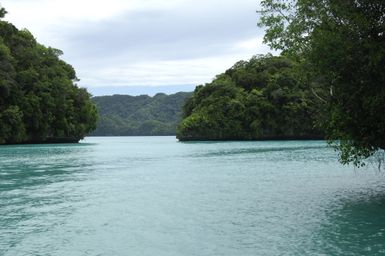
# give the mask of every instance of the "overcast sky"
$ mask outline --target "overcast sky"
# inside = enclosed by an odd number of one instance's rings
[[[129,93],[133,94],[152,93],[157,90],[168,93],[176,91],[191,91],[195,85],[210,82],[215,76],[232,66],[236,61],[249,58],[255,54],[267,53],[270,49],[262,44],[263,30],[257,27],[258,16],[256,12],[258,5],[258,0],[76,0],[0,0],[0,4],[9,12],[5,19],[13,23],[19,28],[26,28],[32,32],[39,42],[45,45],[60,49],[64,52],[63,59],[75,67],[78,76],[81,80],[78,85],[88,88],[90,92],[96,95],[118,93]]]

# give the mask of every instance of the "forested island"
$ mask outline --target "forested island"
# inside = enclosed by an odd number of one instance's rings
[[[264,40],[272,49],[281,51],[280,57],[266,56],[253,57],[249,62],[240,62],[219,76],[211,83],[197,87],[192,97],[184,106],[183,119],[178,127],[177,137],[181,140],[202,140],[284,138],[317,137],[322,134],[339,150],[342,164],[353,163],[357,166],[364,165],[364,160],[377,152],[385,149],[385,18],[385,1],[305,1],[261,0],[259,26],[266,28]]]
[[[175,133],[176,122],[182,117],[177,129],[177,139],[182,140],[244,140],[267,139],[306,139],[325,138],[340,150],[342,164],[352,162],[357,165],[379,150],[385,150],[385,40],[384,1],[305,1],[261,0],[259,15],[259,26],[265,28],[264,42],[273,49],[280,51],[280,56],[257,55],[248,61],[240,61],[209,83],[197,87],[191,97],[187,94],[143,96],[134,99],[129,96],[96,97],[92,100],[98,105],[101,116],[98,128],[92,135],[171,135]],[[60,59],[61,51],[38,43],[28,30],[19,30],[8,22],[0,21],[0,143],[75,142],[96,128],[97,110],[87,91],[76,86],[77,78],[73,67]],[[5,8],[0,8],[0,20],[6,13]]]
[[[181,120],[182,107],[188,97],[192,96],[192,92],[180,92],[175,94],[167,95],[163,93],[159,93],[152,97],[145,95],[136,96],[124,95],[102,96],[91,98],[97,107],[100,117],[95,131],[91,133],[91,136],[147,136],[156,135],[160,136],[167,135],[175,135],[177,123]]]
[[[39,44],[28,30],[18,30],[13,24],[0,20],[0,125],[0,144],[29,143],[77,142],[96,127],[97,114],[96,109],[90,98],[90,94],[84,89],[76,86],[77,77],[74,68],[59,58],[62,52],[56,49]],[[0,18],[4,17],[6,11],[1,7]]]
[[[240,61],[225,72],[219,75],[210,83],[196,88],[192,97],[188,99],[183,108],[183,119],[178,127],[177,138],[182,141],[189,140],[244,140],[267,139],[319,139],[324,138],[324,133],[315,122],[322,114],[322,102],[309,87],[306,81],[302,80],[300,74],[301,70],[298,64],[288,58],[269,55],[254,56],[250,61]],[[323,90],[317,89],[319,94],[323,94]]]

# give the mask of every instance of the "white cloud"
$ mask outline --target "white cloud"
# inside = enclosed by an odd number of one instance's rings
[[[102,68],[95,71],[105,78],[100,80],[96,79],[89,80],[85,79],[83,83],[88,84],[92,84],[95,86],[104,86],[107,84],[113,86],[122,86],[129,85],[133,86],[140,85],[152,86],[167,85],[194,84],[200,84],[211,81],[213,77],[213,74],[218,74],[231,67],[234,62],[232,56],[227,57],[178,60],[158,61],[150,63],[146,62],[142,62],[119,66]]]
[[[131,11],[135,11],[157,9],[164,10],[176,5],[180,0],[168,0],[161,4],[159,0],[65,0],[3,0],[2,4],[8,12],[6,19],[10,21],[20,28],[26,28],[32,32],[38,39],[49,45],[58,44],[63,39],[61,35],[63,33],[84,25],[84,24],[102,22]]]
[[[261,37],[257,37],[243,41],[241,41],[235,44],[235,47],[240,49],[247,50],[256,50],[260,48],[264,47],[263,42],[262,44],[263,39],[262,35]]]
[[[43,25],[45,21],[57,22],[62,19],[69,21],[97,21],[104,20],[128,11],[156,9],[166,9],[176,5],[181,0],[169,0],[165,1],[153,0],[73,0],[15,0],[3,0],[2,3],[10,13],[12,19],[23,20],[23,23],[27,24],[31,22]]]
[[[258,2],[253,0],[109,0],[4,0],[0,3],[10,12],[5,18],[18,27],[30,29],[40,43],[64,50],[64,59],[75,67],[82,86],[144,86],[190,84],[200,84],[208,82],[217,74],[223,72],[237,61],[243,59],[249,59],[252,55],[267,52],[269,48],[262,44],[262,31],[256,27]]]
[[[244,52],[243,54],[229,55],[225,56],[204,58],[179,60],[156,61],[151,63],[147,62],[141,62],[125,65],[96,68],[93,72],[100,74],[100,78],[93,77],[92,79],[83,79],[82,83],[86,85],[101,86],[158,86],[165,85],[204,84],[210,82],[218,74],[222,73],[234,65],[238,61],[242,59],[247,60],[253,55],[249,52]],[[84,77],[91,77],[91,74],[84,74]]]

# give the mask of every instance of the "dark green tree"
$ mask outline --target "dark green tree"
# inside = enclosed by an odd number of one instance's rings
[[[0,143],[62,142],[69,142],[78,141],[95,128],[97,117],[96,109],[90,100],[90,96],[85,89],[78,88],[74,82],[77,80],[74,68],[59,58],[62,52],[56,49],[44,46],[38,43],[30,32],[26,30],[19,30],[8,22],[0,21]],[[1,8],[0,17],[4,17],[5,10]]]
[[[274,49],[282,50],[282,54],[300,60],[306,68],[306,74],[312,82],[311,86],[324,87],[324,91],[330,91],[328,96],[320,97],[327,102],[328,110],[325,129],[331,142],[341,150],[341,163],[347,163],[352,162],[357,165],[362,164],[362,160],[368,157],[380,149],[385,149],[385,16],[385,0],[348,0],[344,1],[336,0],[264,0],[260,3],[262,7],[260,25],[266,27],[265,41]]]
[[[7,12],[6,11],[3,7],[2,8],[0,4],[0,18],[3,18]]]
[[[196,87],[193,96],[185,103],[183,119],[178,126],[177,137],[181,140],[240,140],[263,139],[299,139],[322,138],[322,133],[315,126],[315,121],[320,114],[322,102],[315,97],[298,74],[300,70],[296,62],[284,57],[275,57],[271,55],[253,57],[248,61],[240,61],[224,73],[217,76],[212,83]]]

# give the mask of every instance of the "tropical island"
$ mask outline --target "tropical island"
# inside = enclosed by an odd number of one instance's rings
[[[322,114],[323,103],[301,78],[299,64],[287,58],[268,55],[254,57],[248,61],[240,61],[225,72],[219,75],[210,83],[196,88],[192,97],[188,99],[183,108],[183,119],[178,126],[177,137],[180,141],[197,140],[250,140],[273,139],[277,140],[290,139],[324,139],[324,132],[316,126],[316,122]],[[324,94],[319,89],[319,94]]]
[[[97,115],[95,106],[90,99],[90,95],[86,89],[77,87],[76,83],[77,79],[75,71],[72,66],[60,59],[61,51],[38,43],[30,32],[26,29],[20,30],[10,23],[0,20],[0,125],[0,144],[31,143],[70,143],[77,142],[96,127]],[[0,19],[6,14],[5,8],[0,9]]]
[[[294,138],[318,136],[324,134],[330,143],[340,150],[341,163],[353,163],[357,166],[364,165],[363,160],[371,156],[379,150],[385,150],[385,24],[384,17],[385,7],[383,1],[329,1],[325,3],[317,1],[297,1],[263,0],[261,4],[259,26],[265,28],[264,42],[272,49],[281,51],[281,57],[265,56],[256,57],[247,62],[241,62],[217,77],[212,83],[197,87],[192,98],[184,106],[183,119],[178,128],[178,139],[183,140],[226,139]]]
[[[265,28],[264,42],[272,48],[281,52],[280,56],[266,55],[256,55],[248,61],[241,61],[205,85],[197,86],[192,96],[178,94],[175,104],[164,103],[167,96],[160,94],[153,97],[139,97],[137,101],[150,106],[143,108],[136,104],[122,103],[130,97],[94,98],[94,102],[101,107],[102,116],[98,128],[92,135],[169,135],[174,133],[180,117],[176,132],[178,140],[248,140],[271,139],[326,139],[340,150],[342,162],[360,165],[362,161],[381,149],[385,149],[384,127],[385,97],[384,89],[385,77],[383,2],[377,1],[371,4],[365,2],[340,4],[332,2],[326,5],[320,5],[315,1],[293,1],[263,0],[261,4],[259,25]],[[98,117],[96,107],[86,90],[76,86],[77,77],[74,68],[59,58],[62,51],[39,44],[28,30],[19,30],[8,22],[0,21],[1,82],[0,87],[0,143],[76,142],[95,129]],[[5,8],[1,8],[0,19],[6,14]],[[182,111],[180,107],[187,98]]]
[[[2,0],[11,14],[6,16],[13,24],[2,20],[7,11],[0,9],[0,256],[27,255],[207,255],[383,255],[385,251],[385,164],[385,0],[269,0],[253,1],[133,0],[103,2],[91,1]],[[120,92],[152,92],[160,86],[169,92],[183,91],[192,84],[201,84],[191,93],[104,96],[118,87]],[[276,51],[271,55],[260,45],[262,33],[255,28],[256,19],[264,30],[264,42]],[[69,55],[64,57],[59,49],[44,46],[36,41],[57,42]],[[79,83],[73,67],[62,60],[71,60],[83,79]],[[80,85],[103,93],[94,98]],[[33,32],[17,29],[19,25],[28,27]],[[66,145],[41,143],[73,142]],[[128,86],[140,86],[140,90],[133,90]],[[169,83],[175,90],[165,89]],[[142,135],[174,135],[146,137]]]
[[[92,101],[96,106],[98,113],[100,117],[95,130],[89,136],[156,136],[175,135],[177,124],[180,120],[182,115],[182,107],[185,102],[192,94],[191,92],[178,92],[178,93],[167,95],[163,93],[159,93],[151,97],[147,95],[132,96],[128,95],[118,95],[93,97]]]

